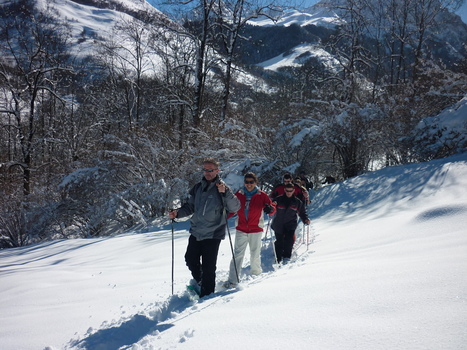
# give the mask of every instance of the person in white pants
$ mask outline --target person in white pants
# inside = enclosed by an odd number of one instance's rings
[[[230,264],[229,279],[224,285],[227,288],[234,286],[239,283],[239,276],[236,274],[240,274],[247,246],[250,246],[250,273],[253,275],[258,275],[262,273],[261,260],[260,254],[261,250],[261,241],[264,225],[264,218],[263,211],[267,214],[273,215],[275,212],[275,207],[268,195],[257,187],[258,179],[254,173],[249,172],[244,175],[244,187],[235,194],[240,201],[241,206],[237,213],[236,232],[234,253],[235,261],[233,258]]]

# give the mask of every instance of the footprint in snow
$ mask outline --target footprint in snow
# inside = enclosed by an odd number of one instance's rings
[[[184,334],[180,337],[180,341],[178,342],[182,343],[186,342],[188,339],[193,337],[194,335],[194,331],[193,329],[189,329],[184,332]]]

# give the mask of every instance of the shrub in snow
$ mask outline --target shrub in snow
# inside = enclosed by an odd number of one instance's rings
[[[425,118],[420,122],[415,130],[415,138],[416,142],[415,151],[423,161],[446,157],[466,150],[467,146],[467,96],[451,107],[447,108],[438,115]]]

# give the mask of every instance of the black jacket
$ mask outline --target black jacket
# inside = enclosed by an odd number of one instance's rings
[[[276,210],[276,214],[272,222],[271,228],[275,231],[283,231],[284,229],[291,230],[295,230],[298,224],[297,220],[299,216],[304,223],[308,218],[305,208],[305,206],[301,200],[294,196],[289,198],[284,194],[274,199],[274,202],[277,202]]]

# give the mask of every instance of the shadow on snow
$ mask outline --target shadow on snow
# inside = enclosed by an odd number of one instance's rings
[[[224,290],[203,298],[198,301],[191,301],[184,295],[173,295],[149,316],[138,314],[134,315],[129,319],[116,326],[100,329],[93,333],[86,335],[83,339],[71,340],[69,343],[70,348],[92,350],[113,350],[132,345],[136,343],[146,336],[159,334],[173,327],[178,321],[203,310],[217,302],[223,297],[238,291],[234,289],[230,290]],[[196,304],[196,308],[191,308]]]

